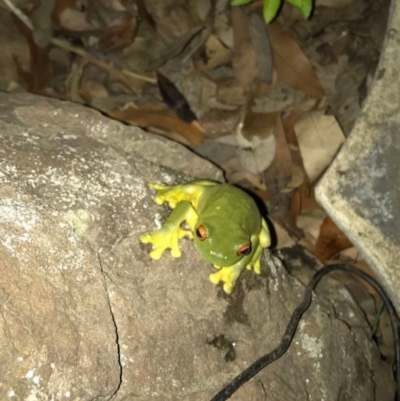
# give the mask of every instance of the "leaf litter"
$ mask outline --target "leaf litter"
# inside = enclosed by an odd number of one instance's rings
[[[240,185],[260,197],[265,203],[276,232],[278,247],[300,244],[322,261],[339,260],[353,263],[372,274],[345,236],[320,208],[314,198],[314,187],[349,134],[370,88],[379,57],[385,30],[389,0],[317,0],[311,19],[304,20],[294,8],[284,2],[277,18],[269,25],[264,24],[263,2],[245,1],[241,7],[231,7],[227,0],[145,0],[128,1],[122,0],[59,0],[49,1],[25,0],[5,0],[0,12],[0,40],[2,44],[0,59],[0,83],[2,92],[26,91],[81,103],[99,110],[117,120],[144,128],[185,144],[224,169],[229,182]],[[336,275],[350,290],[373,326],[378,308],[378,300],[372,289],[345,275]],[[387,355],[390,338],[384,312],[373,332],[383,354]],[[290,1],[297,8],[299,1]]]

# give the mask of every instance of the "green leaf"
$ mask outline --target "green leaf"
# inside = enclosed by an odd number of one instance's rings
[[[281,0],[264,0],[263,7],[263,16],[266,23],[268,23],[272,21],[275,17],[276,16],[280,6],[281,2]]]
[[[233,6],[240,6],[248,4],[255,1],[256,0],[231,0],[231,3],[229,3]]]
[[[296,8],[305,19],[306,19],[310,16],[312,9],[312,4],[313,4],[312,0],[287,0],[290,4]]]

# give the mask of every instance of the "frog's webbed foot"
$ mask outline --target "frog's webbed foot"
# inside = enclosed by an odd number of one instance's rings
[[[140,235],[140,241],[145,244],[150,243],[153,245],[153,248],[149,255],[151,258],[156,260],[160,259],[164,251],[169,248],[171,249],[171,253],[173,257],[181,257],[181,251],[179,247],[179,240],[186,236],[190,238],[193,237],[191,232],[185,230],[180,227],[167,227],[165,226],[160,229],[156,230],[146,233]]]
[[[218,271],[214,273],[209,276],[211,282],[216,285],[223,281],[223,290],[229,295],[232,291],[237,279],[244,268],[244,264],[239,262],[234,265],[226,267],[221,267]]]
[[[160,259],[164,251],[169,248],[171,249],[171,253],[173,257],[181,257],[181,251],[179,247],[179,240],[185,236],[186,236],[192,239],[193,235],[191,231],[185,230],[181,227],[182,222],[186,220],[190,222],[196,219],[197,215],[190,203],[186,201],[181,201],[176,206],[165,223],[160,229],[141,234],[139,237],[140,241],[145,244],[150,243],[154,246],[150,253],[150,257],[157,260]]]
[[[150,187],[156,190],[157,194],[155,198],[155,202],[160,205],[167,201],[169,205],[173,210],[179,202],[185,199],[184,195],[182,191],[182,186],[165,186],[157,184],[149,184]]]

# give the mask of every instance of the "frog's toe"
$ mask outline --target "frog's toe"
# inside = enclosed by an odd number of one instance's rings
[[[261,274],[261,265],[260,260],[255,260],[257,261],[251,261],[247,266],[246,264],[246,269],[251,270],[255,270],[253,271],[257,274]]]
[[[219,271],[214,273],[209,276],[211,282],[216,285],[220,282],[223,282],[224,284],[223,288],[226,293],[229,294],[231,293],[237,279],[240,273],[241,272],[234,268],[234,266],[229,266],[231,267],[224,267],[219,270]]]
[[[232,285],[228,283],[224,283],[223,288],[224,292],[228,294],[231,294],[233,289],[233,285]]]
[[[139,236],[139,240],[143,243],[146,244],[151,242],[151,237],[149,233],[144,233]]]
[[[171,249],[171,253],[173,257],[181,257],[181,251],[179,247],[179,239],[187,235],[187,232],[179,227],[171,229],[162,228],[158,230],[142,234],[139,237],[140,241],[146,244],[151,242],[152,246],[152,250],[150,253],[150,257],[156,260],[160,259],[164,251],[169,248]]]
[[[193,233],[191,231],[182,229],[180,227],[179,232],[179,239],[184,238],[182,237],[186,237],[190,239],[193,239]]]
[[[258,261],[255,261],[254,266],[253,264],[254,272],[257,274],[261,274],[261,265],[260,260],[256,260]]]
[[[164,202],[164,197],[159,195],[157,196],[156,196],[154,200],[155,200],[155,201],[158,205],[162,205]]]
[[[149,256],[152,258],[150,259],[158,260],[160,259],[165,249],[161,248],[155,248],[157,249],[153,249],[149,254]]]
[[[175,246],[177,247],[171,247],[171,254],[174,258],[178,258],[181,257],[182,254],[180,249],[179,246]]]
[[[166,186],[154,183],[149,183],[149,185],[148,183],[149,187],[158,191],[158,190],[162,190],[168,187],[166,187]]]

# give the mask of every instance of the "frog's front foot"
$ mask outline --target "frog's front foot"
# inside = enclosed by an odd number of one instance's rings
[[[169,205],[173,210],[179,201],[183,200],[182,194],[182,190],[180,186],[165,186],[157,184],[149,184],[150,187],[156,190],[157,194],[155,198],[155,202],[160,205],[167,201]]]
[[[157,260],[160,259],[164,251],[169,248],[171,249],[171,253],[173,257],[181,257],[181,251],[179,247],[179,239],[180,239],[186,236],[192,239],[192,234],[190,231],[184,230],[180,227],[166,228],[168,227],[163,227],[157,230],[141,234],[139,238],[141,242],[146,244],[150,242],[153,246],[153,248],[149,255],[153,259]]]
[[[214,273],[209,276],[211,282],[216,285],[223,281],[223,289],[228,295],[232,292],[234,285],[242,270],[242,268],[235,265],[231,266],[225,267],[220,267],[219,271]]]

